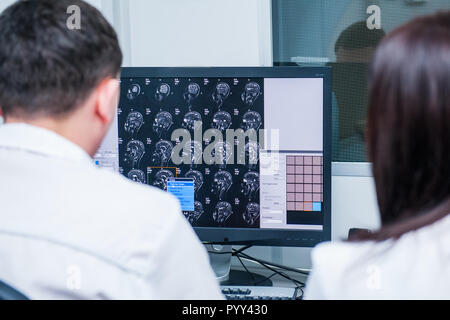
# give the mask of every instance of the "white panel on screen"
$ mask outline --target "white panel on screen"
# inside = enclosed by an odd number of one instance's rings
[[[265,79],[265,129],[271,129],[280,130],[280,150],[289,150],[318,151],[323,150],[323,134],[322,130],[323,124],[323,80],[319,78],[303,79]]]

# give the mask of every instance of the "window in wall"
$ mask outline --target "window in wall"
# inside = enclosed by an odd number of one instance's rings
[[[325,65],[333,67],[333,161],[342,162],[367,162],[364,139],[368,94],[368,66],[375,48],[384,35],[412,18],[442,10],[450,10],[450,0],[272,0],[274,65],[295,66],[310,66]]]

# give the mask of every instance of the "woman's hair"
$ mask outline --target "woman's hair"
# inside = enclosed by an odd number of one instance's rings
[[[382,224],[382,228],[375,233],[357,236],[358,240],[376,240],[397,239],[406,233],[429,225],[450,213],[450,10],[428,16],[417,18],[393,31],[379,44],[371,66],[370,85],[370,100],[368,109],[367,140],[369,160],[373,163],[373,172]]]

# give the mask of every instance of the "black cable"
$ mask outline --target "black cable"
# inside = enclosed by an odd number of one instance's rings
[[[225,255],[228,254],[233,255],[233,252],[220,252],[212,251],[208,251],[209,254]]]
[[[240,253],[252,247],[251,245],[247,245],[249,246],[245,246],[239,249],[232,249],[232,251],[224,252],[208,251],[208,253],[213,254],[231,254],[233,256],[238,253]]]
[[[252,245],[248,245],[246,246],[245,246],[239,249],[232,249],[232,253],[234,253],[238,254],[243,252],[248,249],[252,247]]]
[[[237,257],[239,261],[246,271],[250,276],[253,280],[253,284],[255,285],[256,284],[256,280],[254,276],[248,269],[243,262],[239,256],[237,256]]]
[[[234,249],[230,252],[220,252],[208,251],[209,253],[214,254],[230,254],[235,257],[237,257],[239,261],[246,271],[246,272],[250,274],[255,284],[256,281],[252,273],[250,272],[241,259],[241,256],[248,260],[253,261],[274,272],[274,274],[263,280],[265,281],[271,278],[276,275],[278,275],[292,282],[301,290],[303,296],[303,292],[302,288],[306,285],[304,283],[293,278],[273,268],[272,267],[305,275],[309,275],[309,272],[300,270],[293,268],[270,262],[261,259],[255,258],[243,252],[253,246],[248,245],[238,249]],[[259,283],[264,281],[260,281]]]
[[[305,271],[296,269],[291,267],[286,266],[271,262],[252,257],[255,261],[258,260],[268,265],[270,265],[277,268],[282,269],[286,271],[289,271],[297,273],[304,275],[309,275],[309,271]]]
[[[275,272],[284,278],[291,281],[296,284],[300,286],[304,287],[305,284],[302,282],[292,278],[285,274],[273,268],[269,265],[265,263],[260,260],[254,258],[243,253],[239,254],[244,258],[258,263],[268,269],[274,272]]]
[[[251,276],[253,280],[254,285],[256,285],[268,280],[272,278],[276,275],[278,275],[292,282],[299,287],[305,286],[303,285],[305,284],[284,274],[264,264],[260,264],[274,273],[268,277],[264,278],[264,279],[257,282],[253,275],[244,264],[242,260],[240,254],[244,258],[251,261],[253,260],[248,258],[251,256],[249,256],[241,253],[235,255],[236,257],[240,262],[244,268]]]
[[[307,271],[300,270],[286,266],[285,266],[267,261],[257,258],[252,257],[247,254],[244,255],[247,255],[249,258],[249,260],[253,260],[257,262],[261,262],[267,265],[272,265],[270,266],[276,267],[280,269],[297,273],[304,275],[309,275],[309,272]],[[238,253],[243,253],[242,251]]]
[[[255,286],[257,286],[262,283],[273,278],[274,276],[278,275],[277,273],[273,273],[273,274],[255,283]]]
[[[276,273],[282,277],[292,282],[298,286],[299,287],[303,288],[305,285],[303,282],[299,281],[288,276],[281,272],[280,272],[266,264],[243,253],[241,253],[238,255],[249,260],[252,260],[256,262],[275,273]]]

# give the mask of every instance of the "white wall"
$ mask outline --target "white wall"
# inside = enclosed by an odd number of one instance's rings
[[[271,41],[270,22],[270,11],[269,0],[229,0],[225,1],[211,0],[167,0],[163,1],[155,0],[128,0],[130,20],[130,45],[131,57],[130,64],[134,66],[248,66],[271,65],[270,45]]]
[[[271,0],[230,0],[224,1],[212,0],[86,0],[101,10],[116,29],[124,54],[124,66],[272,66]]]
[[[0,0],[0,12],[4,10],[4,9],[16,1],[14,0]]]

